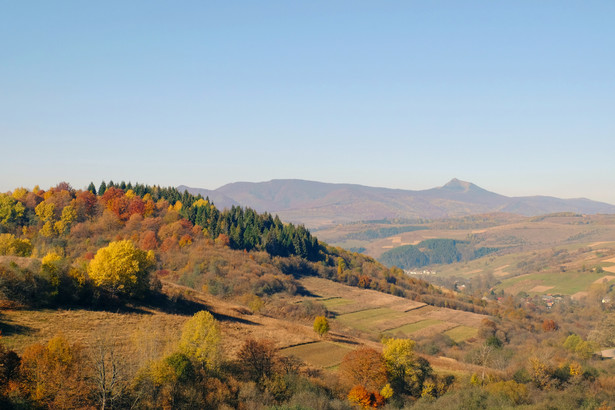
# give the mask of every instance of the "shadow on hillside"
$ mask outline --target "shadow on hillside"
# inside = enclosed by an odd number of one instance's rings
[[[344,336],[332,335],[330,334],[328,338],[329,341],[350,345],[359,345],[360,343],[356,341],[349,339]]]
[[[216,312],[212,308],[203,302],[190,299],[182,296],[178,297],[170,297],[162,292],[148,297],[147,303],[143,303],[142,306],[168,314],[176,314],[180,315],[191,316],[202,310],[208,311],[213,315],[216,320],[223,322],[236,322],[248,325],[253,325],[260,326],[260,324],[240,317],[228,315]],[[151,311],[139,309],[142,314],[151,314]]]
[[[235,322],[244,324],[249,325],[258,326],[262,326],[262,324],[251,321],[247,319],[242,318],[223,314],[211,311],[210,312],[214,317],[217,320],[223,322]]]
[[[29,335],[33,333],[33,329],[27,326],[9,323],[4,322],[4,319],[0,317],[0,331],[2,336],[23,335]]]
[[[298,285],[297,288],[297,295],[307,297],[312,297],[317,298],[321,296],[310,291],[303,286],[302,285]]]

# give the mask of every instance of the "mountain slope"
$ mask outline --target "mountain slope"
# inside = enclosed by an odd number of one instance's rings
[[[206,190],[182,186],[177,189],[209,197],[221,208],[236,205],[249,206],[260,212],[274,212],[284,220],[304,224],[309,227],[316,228],[326,225],[387,218],[431,218],[456,217],[480,213],[505,212],[529,216],[558,212],[572,212],[589,214],[602,213],[615,213],[615,206],[586,199],[562,199],[544,196],[518,197],[509,197],[488,191],[472,183],[454,179],[441,187],[418,191],[371,187],[354,184],[336,184],[302,180],[281,179],[258,183],[238,182],[225,185],[215,190]]]

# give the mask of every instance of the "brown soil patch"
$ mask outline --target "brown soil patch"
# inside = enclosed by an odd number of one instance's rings
[[[590,294],[586,291],[581,291],[576,293],[570,296],[574,300],[579,300],[583,298],[588,296]]]
[[[598,246],[605,244],[610,243],[609,241],[598,241],[600,242],[595,242],[588,245],[589,247],[593,247]]]
[[[494,272],[494,275],[497,276],[505,276],[509,274],[509,273],[503,270],[510,266],[509,264],[498,267]]]
[[[615,279],[615,276],[609,275],[607,275],[596,280],[592,283],[596,284],[600,284],[605,282],[604,281],[608,282],[614,279]],[[607,270],[607,268],[603,268],[606,270]]]
[[[530,288],[530,292],[536,292],[541,293],[553,288],[555,286],[550,286],[538,285],[540,286],[536,286],[531,289]]]

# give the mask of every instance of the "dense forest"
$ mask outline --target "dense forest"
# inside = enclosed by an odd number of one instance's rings
[[[5,318],[14,312],[63,312],[66,317],[78,311],[117,313],[127,320],[133,312],[161,312],[183,322],[176,336],[148,340],[148,330],[134,329],[136,350],[118,358],[121,348],[106,342],[104,334],[96,344],[87,344],[60,334],[43,335],[39,342],[13,349],[0,342],[0,408],[364,408],[387,406],[391,408],[504,408],[518,405],[560,408],[609,408],[613,403],[613,365],[594,354],[598,347],[611,345],[615,339],[612,313],[600,302],[584,305],[566,298],[548,312],[540,303],[495,295],[477,286],[472,293],[456,293],[411,277],[396,267],[388,268],[373,259],[319,242],[305,227],[282,223],[278,217],[241,207],[219,210],[210,200],[171,188],[109,181],[80,191],[63,182],[47,190],[19,188],[0,195],[0,322],[3,335],[27,334],[27,329],[15,326]],[[325,337],[332,314],[320,303],[299,303],[293,298],[305,292],[298,280],[307,276],[316,276],[362,289],[383,292],[437,306],[491,315],[483,320],[476,336],[459,343],[442,333],[413,340],[381,336],[377,347],[359,346],[344,357],[338,369],[315,369],[281,354],[271,340],[245,339],[232,351],[220,343],[222,326],[229,326],[229,317],[208,312],[214,310],[190,296],[191,289],[240,306],[242,314],[313,324],[320,337]],[[418,244],[416,258],[425,258],[431,263],[446,263],[491,252],[472,248],[463,241],[431,240]],[[471,373],[441,374],[428,361],[437,356],[470,366]]]
[[[387,266],[396,266],[403,269],[417,268],[429,265],[442,264],[449,264],[462,261],[467,261],[479,258],[499,250],[497,248],[487,247],[481,247],[477,248],[473,247],[470,241],[464,241],[449,239],[427,239],[415,245],[403,245],[390,250],[382,254],[379,260]]]

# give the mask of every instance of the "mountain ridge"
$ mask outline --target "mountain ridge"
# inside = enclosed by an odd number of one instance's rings
[[[584,214],[615,213],[615,205],[583,198],[562,199],[550,196],[532,196],[510,197],[486,190],[472,183],[454,178],[442,186],[423,190],[408,190],[343,183],[329,183],[298,179],[278,179],[262,182],[233,182],[213,190],[197,188],[180,185],[178,190],[209,197],[219,208],[228,208],[232,206],[248,206],[260,212],[276,213],[284,220],[296,223],[302,223],[311,228],[316,228],[328,225],[366,220],[393,218],[420,219],[435,219],[496,212],[513,213],[526,216],[534,216],[559,212],[572,212]]]

